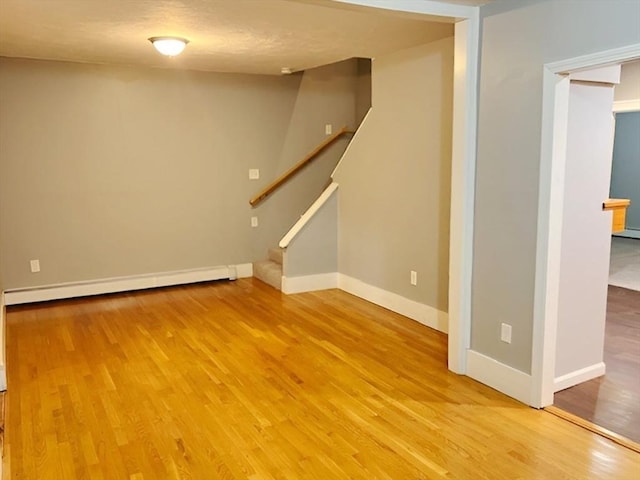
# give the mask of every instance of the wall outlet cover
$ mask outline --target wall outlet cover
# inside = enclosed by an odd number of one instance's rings
[[[502,322],[501,327],[501,341],[511,344],[512,334],[512,326],[508,324]]]
[[[30,260],[30,269],[32,273],[35,273],[40,272],[40,264],[38,259],[33,259],[35,260]]]

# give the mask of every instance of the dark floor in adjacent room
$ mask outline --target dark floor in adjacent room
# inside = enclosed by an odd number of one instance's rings
[[[606,365],[606,375],[564,390],[555,394],[554,405],[562,409],[636,442],[640,443],[640,292],[613,286],[609,286],[605,340],[604,360]]]

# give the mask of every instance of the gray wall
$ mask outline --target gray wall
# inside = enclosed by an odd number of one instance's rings
[[[363,282],[446,312],[448,308],[448,262],[452,122],[453,58],[453,37],[376,58],[372,65],[372,110],[353,140],[333,179],[340,185],[338,245],[340,272]],[[418,271],[418,286],[410,285],[410,270]]]
[[[371,59],[359,58],[357,61],[357,79],[358,85],[356,91],[357,91],[356,102],[356,120],[357,124],[360,124],[371,107],[371,100],[372,88],[371,84],[372,80],[371,75]]]
[[[294,105],[287,120],[286,133],[279,158],[267,167],[256,186],[265,186],[300,160],[326,138],[325,125],[331,124],[334,132],[345,125],[353,130],[356,126],[355,110],[358,86],[357,60],[355,59],[306,71],[301,79]],[[266,258],[266,247],[275,247],[281,238],[317,198],[328,184],[331,174],[349,142],[350,138],[345,135],[321,154],[292,180],[285,185],[252,211],[252,215],[258,216],[261,227],[255,232],[253,248],[254,258]],[[260,128],[269,128],[266,124]],[[263,224],[269,228],[262,228]]]
[[[603,359],[611,238],[612,212],[602,210],[603,201],[608,198],[611,170],[611,159],[613,132],[613,85],[592,82],[572,81],[570,87],[562,229],[562,240],[558,290],[558,312],[555,373],[556,378],[598,365]]]
[[[616,113],[612,172],[610,198],[626,198],[631,199],[631,205],[627,208],[626,228],[640,230],[640,112]]]
[[[640,1],[597,0],[589,1],[551,0],[542,2],[526,1],[498,1],[481,8],[482,32],[475,217],[471,348],[526,373],[531,372],[534,284],[536,253],[536,236],[540,153],[543,64],[640,42]],[[512,344],[500,342],[500,322],[510,323],[513,327]]]
[[[291,277],[338,272],[338,246],[337,241],[338,235],[337,231],[338,225],[338,190],[336,190],[326,201],[291,242],[287,248],[284,259],[283,276]]]
[[[247,202],[251,196],[324,138],[324,123],[349,124],[355,116],[355,61],[298,75],[275,77],[85,65],[0,58],[0,249],[3,258],[1,275],[5,289],[249,262],[261,257],[316,197],[329,176],[315,180],[313,170],[300,173],[299,184],[265,202],[287,206],[286,212],[268,215],[266,206],[253,211]],[[29,259],[40,259],[42,272],[30,274]],[[248,168],[260,168],[261,180],[248,181]],[[250,228],[250,216],[260,215],[260,227]]]

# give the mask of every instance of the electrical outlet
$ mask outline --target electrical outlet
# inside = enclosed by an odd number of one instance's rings
[[[251,226],[254,227],[258,227],[258,217],[254,216],[255,217],[251,217]]]
[[[512,326],[508,324],[502,322],[501,327],[501,341],[511,344],[512,334]]]
[[[331,135],[332,133],[332,124],[326,124],[325,127],[325,134],[327,135]]]
[[[250,180],[254,180],[259,179],[259,169],[250,169],[249,172],[249,178]]]
[[[30,265],[31,273],[35,273],[40,272],[40,264],[38,259],[33,259],[35,260],[30,260]]]
[[[410,274],[410,281],[411,285],[416,286],[417,284],[417,272],[415,271],[411,271]]]

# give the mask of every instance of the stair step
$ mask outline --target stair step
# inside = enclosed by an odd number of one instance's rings
[[[282,265],[271,260],[264,260],[253,263],[253,276],[279,290],[282,290]]]
[[[283,261],[283,249],[279,247],[275,247],[268,250],[268,259],[272,261],[281,265],[282,265]]]

